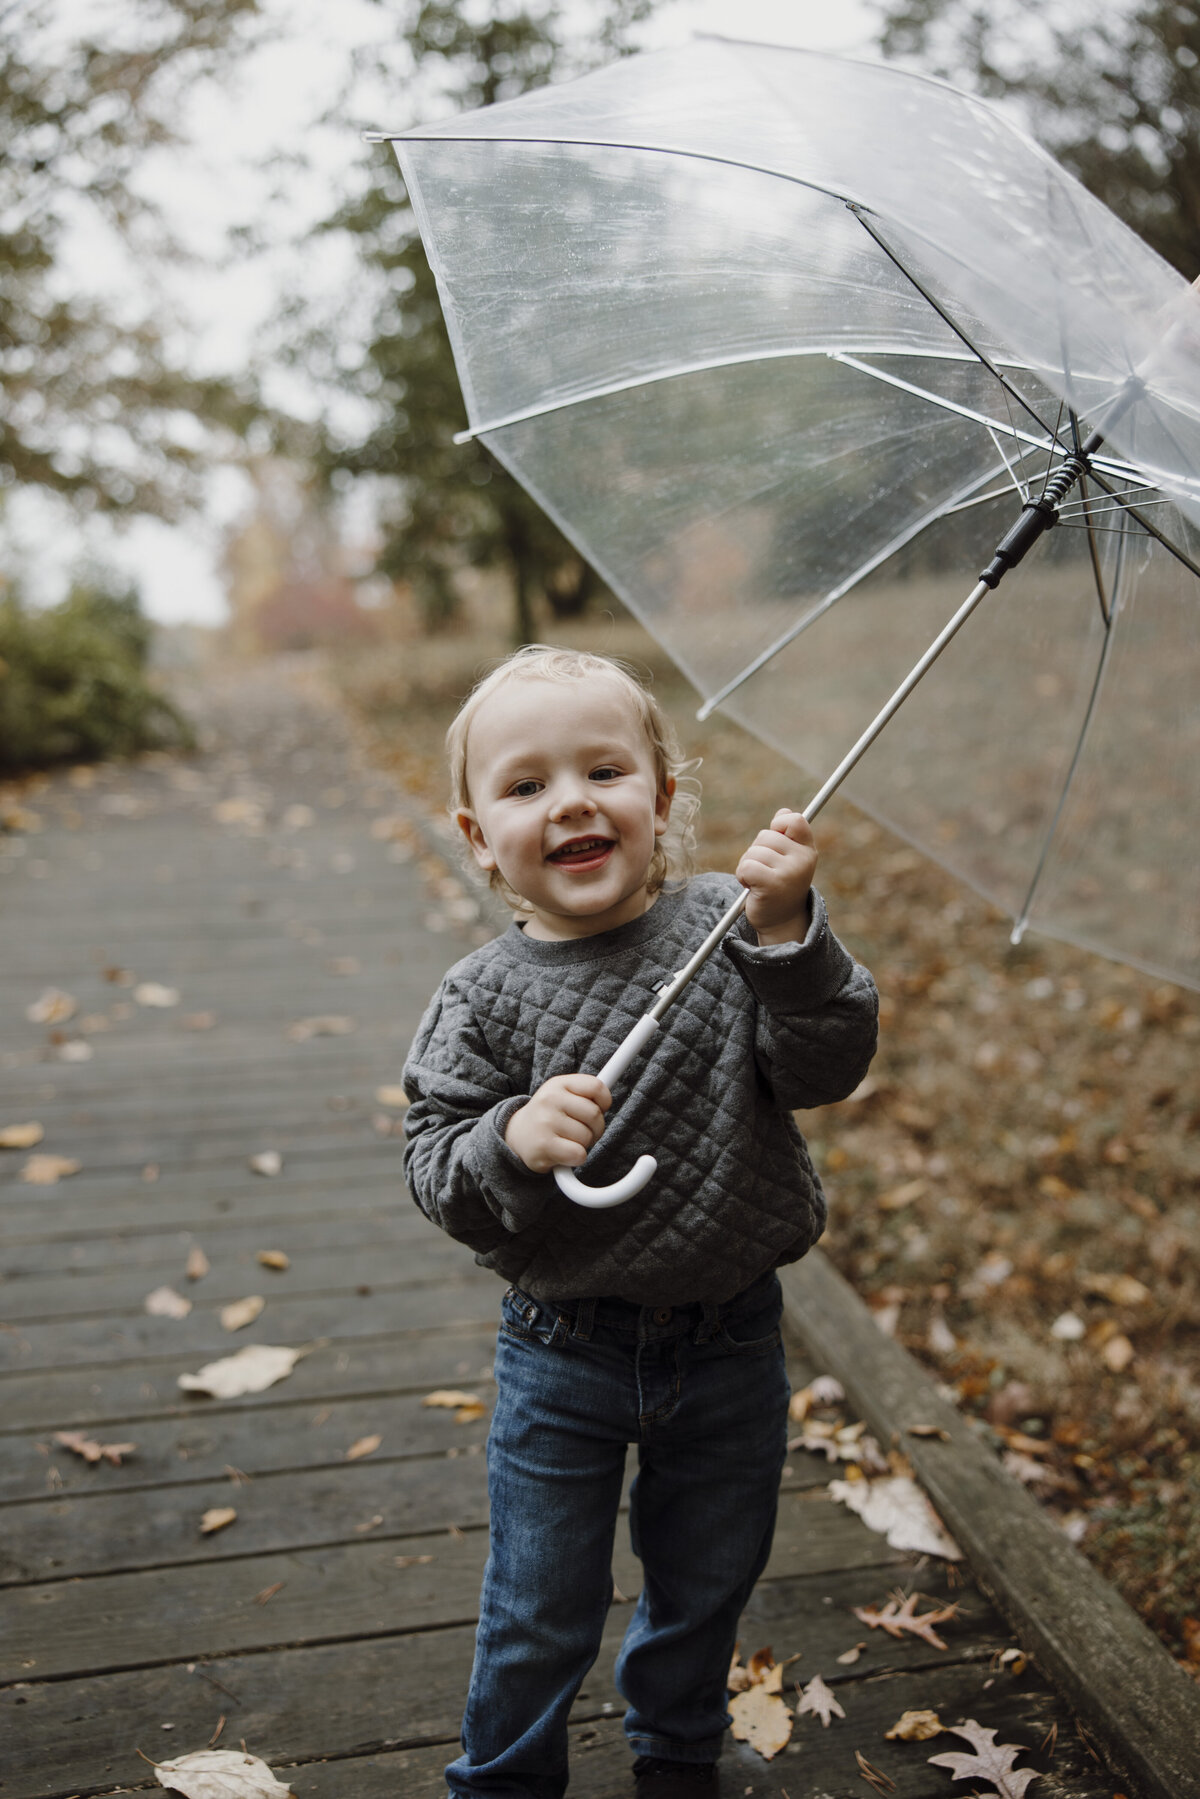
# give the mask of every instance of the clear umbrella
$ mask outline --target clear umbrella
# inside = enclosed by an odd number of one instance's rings
[[[889,753],[865,757],[847,782],[855,801],[968,882],[1017,921],[1200,988],[1200,706],[1200,308],[1183,280],[1007,120],[975,97],[890,67],[715,39],[623,61],[583,79],[402,136],[395,145],[443,299],[473,434],[514,473],[677,661],[702,695],[809,771],[837,764],[964,598],[964,571],[990,570],[965,609],[976,612],[888,726]],[[1037,551],[994,599],[996,546],[1020,514]]]

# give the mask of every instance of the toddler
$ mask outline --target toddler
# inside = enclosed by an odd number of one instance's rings
[[[512,926],[449,971],[424,1016],[407,1064],[406,1174],[421,1209],[506,1281],[495,1368],[498,1395],[487,1448],[492,1532],[460,1758],[445,1771],[451,1794],[499,1799],[560,1799],[567,1785],[567,1714],[599,1647],[612,1595],[612,1553],[628,1443],[637,1444],[638,1470],[630,1495],[631,1533],[645,1581],[615,1664],[638,1799],[715,1799],[729,1668],[739,1616],[771,1549],[788,1408],[776,1267],[801,1258],[823,1230],[825,1199],[791,1110],[840,1100],[861,1082],[876,1044],[874,983],[834,937],[812,880],[817,856],[804,816],[780,810],[731,875],[685,875],[686,827],[694,801],[676,788],[683,766],[673,733],[652,696],[622,665],[603,657],[535,646],[508,659],[472,692],[448,733],[455,816],[475,860],[516,911]],[[600,1067],[740,892],[750,890],[744,916],[666,1014],[648,1051],[618,1083],[618,1102],[586,1067]],[[636,1198],[607,1210],[581,1209],[560,1193],[550,1170],[588,1160],[587,1180],[601,1186],[623,1175],[643,1151],[657,1157],[657,1174]]]

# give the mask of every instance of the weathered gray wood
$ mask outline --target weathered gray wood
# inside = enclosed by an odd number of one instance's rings
[[[368,1541],[239,1558],[233,1525],[225,1535],[208,1539],[208,1563],[10,1588],[3,1597],[8,1617],[0,1679],[58,1678],[176,1660],[185,1641],[189,1659],[288,1644],[319,1642],[470,1621],[474,1617],[487,1543],[486,1531],[471,1527],[461,1536],[439,1533],[387,1543]],[[785,1496],[783,1508],[795,1508],[794,1520],[779,1532],[770,1567],[775,1578],[833,1568],[894,1568],[905,1559],[819,1491]],[[640,1590],[640,1568],[619,1532],[613,1570],[623,1593]],[[396,1555],[433,1555],[433,1562],[397,1568]],[[280,1582],[280,1590],[264,1607],[255,1595]]]
[[[1024,1489],[1010,1477],[908,1353],[880,1332],[865,1305],[819,1251],[784,1272],[788,1320],[810,1353],[841,1381],[851,1402],[885,1444],[895,1436],[980,1581],[1029,1651],[1109,1752],[1113,1763],[1147,1799],[1194,1799],[1200,1792],[1200,1693],[1119,1594],[1105,1582]],[[947,1441],[905,1435],[908,1425],[934,1423],[947,1432]]]
[[[265,1395],[218,1403],[202,1396],[183,1394],[176,1385],[178,1373],[194,1372],[200,1364],[195,1356],[136,1361],[105,1367],[102,1380],[89,1368],[6,1376],[0,1383],[0,1415],[4,1420],[4,1435],[77,1427],[116,1429],[146,1417],[184,1417],[200,1419],[222,1409],[259,1409],[263,1404],[330,1401],[343,1396],[454,1384],[468,1375],[456,1371],[465,1362],[472,1370],[490,1364],[495,1342],[495,1321],[474,1327],[419,1330],[408,1336],[394,1331],[360,1339],[348,1338],[319,1342],[285,1381]]]
[[[9,1373],[85,1365],[97,1371],[109,1363],[133,1360],[174,1360],[182,1356],[206,1362],[234,1352],[249,1342],[264,1342],[295,1346],[326,1337],[340,1340],[375,1333],[387,1327],[415,1330],[481,1324],[497,1315],[496,1277],[470,1264],[454,1279],[424,1286],[377,1283],[364,1292],[294,1297],[257,1279],[250,1290],[268,1298],[267,1307],[254,1324],[230,1334],[220,1326],[216,1307],[206,1302],[183,1319],[155,1318],[142,1312],[111,1318],[52,1324],[31,1324],[0,1333],[0,1372]]]

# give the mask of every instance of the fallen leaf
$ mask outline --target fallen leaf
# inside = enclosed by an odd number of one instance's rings
[[[770,1760],[785,1747],[792,1734],[793,1719],[779,1695],[768,1691],[761,1685],[754,1685],[744,1692],[738,1693],[730,1700],[731,1732],[736,1740],[745,1742],[766,1760]]]
[[[210,1265],[207,1257],[199,1245],[193,1244],[189,1249],[185,1269],[186,1277],[190,1280],[197,1280],[202,1278],[210,1272]]]
[[[244,1394],[262,1391],[290,1375],[304,1351],[258,1344],[248,1346],[234,1355],[205,1365],[195,1374],[184,1374],[178,1377],[178,1385],[181,1389],[221,1398],[235,1398]]]
[[[264,1151],[248,1157],[248,1165],[253,1172],[266,1177],[273,1177],[282,1173],[283,1161],[281,1154],[276,1151]]]
[[[76,1002],[71,995],[55,988],[48,988],[33,1002],[25,1008],[25,1017],[29,1022],[37,1024],[56,1024],[65,1022],[73,1016],[76,1010]]]
[[[152,1290],[144,1299],[144,1309],[148,1314],[179,1319],[187,1316],[192,1309],[193,1302],[177,1292],[167,1284]]]
[[[61,1043],[55,1052],[58,1060],[69,1063],[80,1063],[92,1059],[94,1052],[91,1045],[79,1039],[73,1039]]]
[[[202,1517],[199,1527],[201,1534],[212,1534],[230,1525],[236,1520],[237,1513],[234,1507],[215,1507],[207,1509]]]
[[[256,1320],[265,1308],[265,1299],[258,1295],[252,1295],[226,1305],[220,1309],[219,1317],[222,1327],[227,1331],[232,1332],[247,1326]]]
[[[178,1004],[181,996],[179,990],[156,982],[142,982],[133,989],[133,997],[136,1003],[147,1008],[170,1008]]]
[[[915,1741],[926,1741],[939,1734],[945,1729],[935,1711],[927,1710],[906,1710],[899,1719],[885,1734],[886,1740]]]
[[[916,1424],[905,1427],[906,1434],[914,1437],[935,1439],[947,1442],[951,1441],[950,1433],[943,1427],[931,1424]]]
[[[303,1042],[320,1035],[342,1035],[349,1034],[355,1030],[355,1022],[351,1017],[324,1015],[297,1021],[288,1027],[285,1034],[290,1041]]]
[[[1083,1291],[1100,1295],[1119,1305],[1132,1306],[1144,1304],[1152,1297],[1150,1289],[1134,1277],[1126,1273],[1105,1274],[1080,1270],[1078,1276]]]
[[[996,1730],[969,1719],[959,1726],[945,1727],[949,1732],[960,1736],[970,1743],[975,1753],[947,1752],[928,1758],[930,1764],[948,1768],[954,1780],[983,1779],[990,1781],[1002,1799],[1021,1799],[1030,1783],[1040,1777],[1036,1770],[1018,1771],[1012,1766],[1018,1754],[1027,1752],[1024,1746],[1000,1745],[995,1742]]]
[[[376,1528],[384,1522],[383,1514],[376,1514],[370,1519],[358,1524],[353,1527],[356,1534],[364,1534]]]
[[[262,1265],[270,1269],[278,1271],[287,1271],[290,1267],[290,1259],[286,1253],[280,1250],[262,1250],[256,1253],[256,1260]]]
[[[486,1416],[487,1408],[485,1403],[481,1401],[477,1401],[459,1407],[454,1411],[453,1420],[454,1424],[468,1424]]]
[[[1123,1334],[1119,1333],[1109,1338],[1104,1344],[1101,1353],[1102,1359],[1109,1370],[1115,1373],[1122,1373],[1134,1358],[1134,1348],[1129,1338]]]
[[[852,1608],[854,1615],[871,1628],[881,1628],[890,1636],[900,1640],[907,1633],[917,1636],[934,1647],[944,1650],[948,1646],[937,1634],[935,1626],[957,1616],[959,1608],[955,1602],[919,1615],[916,1610],[921,1596],[915,1592],[902,1601],[892,1597],[881,1610],[872,1607]]]
[[[276,1779],[266,1763],[245,1752],[206,1749],[154,1765],[160,1785],[189,1799],[291,1799],[291,1789]]]
[[[263,808],[255,801],[239,796],[235,796],[219,802],[213,809],[213,817],[217,822],[225,824],[245,824],[251,826],[261,826],[264,817]]]
[[[136,1446],[133,1442],[104,1444],[89,1438],[83,1431],[59,1431],[54,1434],[55,1440],[93,1465],[102,1458],[107,1460],[114,1466],[121,1466],[123,1456],[134,1453]]]
[[[142,1173],[142,1177],[143,1181],[149,1184],[157,1181],[160,1174],[160,1164],[149,1163],[143,1166]]]
[[[38,1185],[54,1185],[62,1178],[78,1173],[83,1165],[76,1159],[50,1154],[35,1154],[30,1156],[20,1171],[19,1178],[22,1182]]]
[[[381,1105],[400,1109],[408,1107],[410,1103],[409,1099],[403,1087],[396,1085],[386,1085],[377,1088],[375,1094],[376,1101]]]
[[[917,1178],[879,1195],[876,1202],[879,1208],[886,1211],[892,1211],[902,1209],[925,1194],[929,1188],[929,1182],[923,1178]]]
[[[209,1011],[202,1011],[182,1016],[179,1022],[182,1028],[193,1031],[205,1031],[215,1028],[217,1021],[216,1013]]]
[[[394,1565],[400,1568],[406,1568],[411,1566],[428,1564],[435,1559],[433,1555],[428,1553],[420,1555],[406,1555],[394,1557]]]
[[[9,1125],[0,1130],[0,1149],[31,1149],[44,1139],[44,1130],[41,1124],[33,1121],[26,1123]]]
[[[436,1390],[425,1397],[421,1402],[423,1407],[441,1408],[455,1410],[455,1422],[466,1422],[485,1414],[487,1407],[478,1395],[457,1390]]]
[[[859,1642],[835,1658],[840,1665],[854,1665],[860,1657],[863,1651],[868,1645],[864,1642]]]
[[[254,1596],[254,1603],[261,1605],[267,1604],[273,1596],[279,1592],[285,1584],[282,1580],[269,1586]]]
[[[872,1481],[830,1481],[828,1489],[830,1496],[859,1515],[867,1526],[883,1535],[891,1546],[956,1561],[961,1559],[961,1551],[949,1535],[920,1487],[907,1475],[896,1475]]]
[[[796,1716],[812,1714],[820,1717],[822,1725],[827,1728],[833,1714],[844,1719],[846,1715],[840,1704],[820,1675],[816,1674],[803,1689],[796,1710]]]
[[[885,1774],[872,1766],[857,1749],[855,1755],[856,1763],[863,1778],[878,1793],[882,1795],[896,1790],[895,1783]]]
[[[739,1647],[735,1646],[734,1654],[727,1677],[727,1691],[737,1693],[747,1690],[753,1683],[749,1670],[741,1664]]]
[[[357,1439],[346,1452],[346,1460],[356,1460],[371,1455],[380,1447],[383,1437],[379,1434],[372,1434]]]

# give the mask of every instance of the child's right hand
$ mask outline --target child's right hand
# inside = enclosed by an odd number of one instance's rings
[[[613,1103],[608,1089],[596,1076],[576,1073],[549,1078],[525,1105],[511,1115],[504,1134],[506,1143],[532,1172],[548,1172],[558,1166],[579,1166],[604,1129],[604,1114]]]

